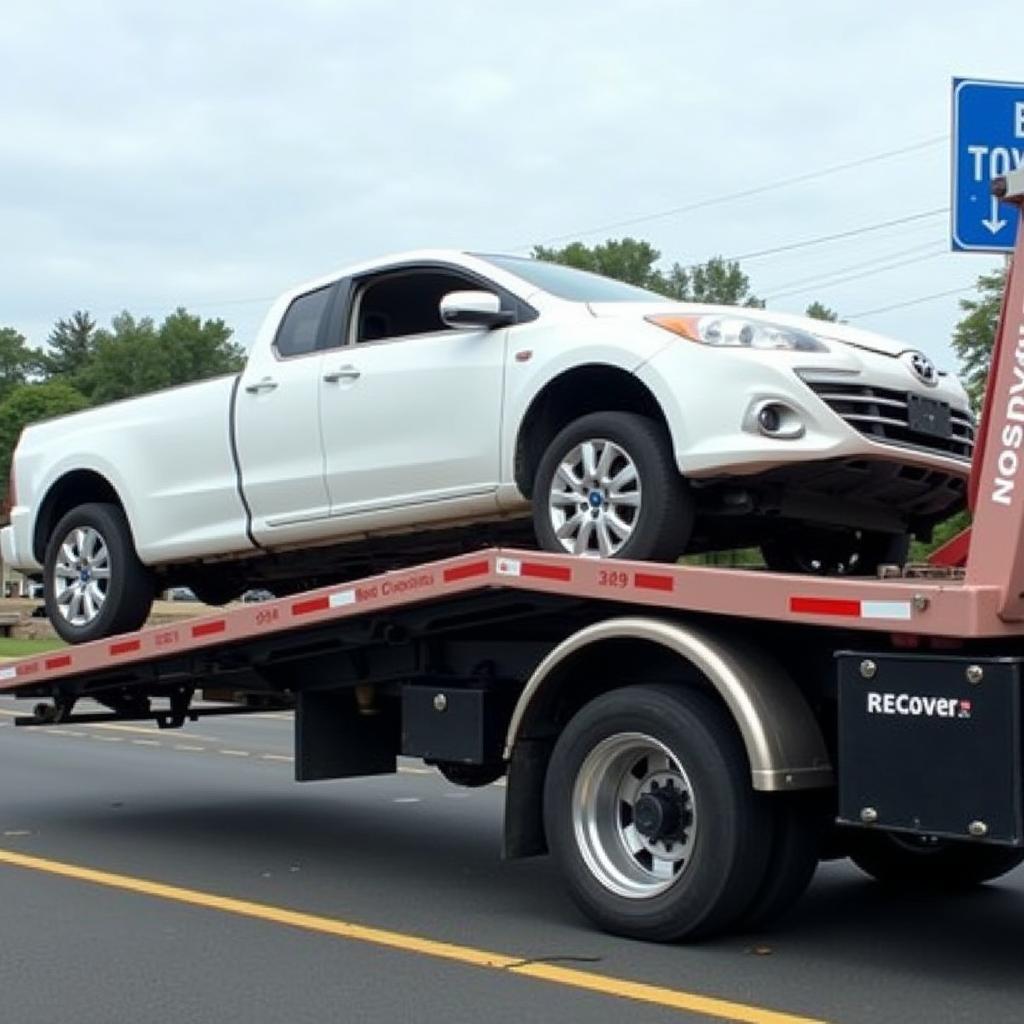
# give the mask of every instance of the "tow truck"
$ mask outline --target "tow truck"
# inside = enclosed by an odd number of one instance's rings
[[[511,549],[488,549],[77,646],[0,666],[0,691],[38,703],[16,725],[42,728],[64,722],[147,720],[174,729],[211,714],[245,714],[271,706],[294,709],[295,775],[300,782],[394,773],[400,756],[423,759],[456,785],[481,786],[505,778],[504,856],[514,858],[551,852],[580,910],[602,929],[663,942],[767,925],[797,901],[823,856],[848,856],[881,881],[945,889],[995,879],[1024,861],[1021,682],[1024,639],[1024,236],[1021,231],[1009,273],[971,481],[973,531],[940,566],[890,566],[869,578],[792,575],[767,571],[600,560]],[[993,192],[1004,201],[1024,206],[1023,168],[993,182]],[[82,711],[83,701],[99,702],[102,712]]]

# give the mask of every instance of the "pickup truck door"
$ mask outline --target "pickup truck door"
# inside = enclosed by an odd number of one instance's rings
[[[507,330],[455,330],[443,328],[436,308],[441,294],[462,288],[480,288],[480,284],[453,277],[438,268],[415,268],[355,281],[350,302],[351,313],[340,326],[343,344],[324,353],[320,386],[326,475],[332,518],[348,520],[346,529],[384,528],[495,511],[500,459],[500,432]],[[417,324],[438,329],[402,334],[402,330]],[[379,299],[363,301],[377,285]],[[389,303],[402,307],[390,315],[374,311],[394,308]],[[417,322],[413,311],[419,306],[424,317]]]
[[[322,534],[330,507],[324,476],[319,410],[321,352],[317,346],[336,287],[329,286],[295,298],[287,305],[274,336],[260,336],[252,350],[238,390],[235,411],[235,436],[244,494],[251,514],[251,530],[257,542],[265,546],[302,541]]]

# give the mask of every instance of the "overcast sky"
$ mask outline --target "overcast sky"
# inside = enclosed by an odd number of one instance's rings
[[[1024,56],[1008,2],[739,2],[735,0],[291,0],[280,2],[3,0],[0,30],[0,320],[40,344],[56,318],[83,307],[104,323],[120,309],[160,318],[177,305],[227,320],[247,345],[275,292],[357,260],[422,245],[526,252],[531,243],[580,237],[590,243],[626,233],[651,240],[670,262],[736,255],[948,206],[950,82],[953,75],[1024,80]],[[743,263],[755,291],[777,308],[799,311],[818,298],[849,316],[970,284],[1000,258],[948,252],[948,216],[940,212],[901,226]],[[854,319],[858,325],[903,338],[950,366],[949,335],[958,315],[956,295]],[[596,229],[918,144],[913,151],[738,199],[602,231]],[[895,263],[903,265],[843,284],[811,280]]]

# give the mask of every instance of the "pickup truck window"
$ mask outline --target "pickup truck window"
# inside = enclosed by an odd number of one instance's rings
[[[293,300],[282,321],[275,342],[275,349],[280,356],[285,358],[308,354],[316,349],[320,323],[326,309],[332,288],[328,286],[306,294]]]
[[[448,292],[481,288],[480,283],[474,279],[441,270],[417,270],[390,274],[369,281],[360,291],[355,314],[354,335],[356,344],[449,330],[440,317],[440,301]]]

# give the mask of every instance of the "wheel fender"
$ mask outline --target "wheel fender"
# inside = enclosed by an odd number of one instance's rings
[[[552,704],[559,678],[571,669],[572,657],[592,645],[612,638],[642,641],[668,648],[699,671],[721,697],[740,731],[749,761],[753,788],[762,791],[789,791],[834,785],[834,774],[825,742],[811,708],[791,678],[768,655],[746,642],[708,628],[647,617],[622,617],[588,625],[558,645],[536,668],[516,703],[506,737],[505,758],[511,760],[518,744],[532,735],[531,725],[542,719]]]

